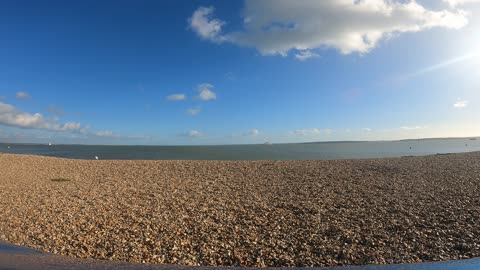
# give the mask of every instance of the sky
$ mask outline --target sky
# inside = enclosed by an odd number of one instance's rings
[[[201,145],[208,144],[281,143],[315,141],[368,140],[390,140],[435,137],[457,137],[480,136],[480,0],[355,0],[173,1],[107,1],[35,1],[7,0],[0,3],[0,141],[65,144]]]

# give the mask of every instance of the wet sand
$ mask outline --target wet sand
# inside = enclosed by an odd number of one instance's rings
[[[74,257],[169,264],[215,266],[323,266],[398,263],[458,259],[480,256],[480,153],[474,153],[363,160],[312,161],[94,161],[0,154],[0,241],[17,244]],[[51,181],[60,178],[67,181]]]

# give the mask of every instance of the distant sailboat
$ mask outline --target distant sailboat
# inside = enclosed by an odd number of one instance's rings
[[[47,144],[50,146],[52,146],[52,143],[50,142]]]

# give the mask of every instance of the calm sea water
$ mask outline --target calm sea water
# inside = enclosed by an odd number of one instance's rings
[[[363,142],[332,142],[261,145],[233,145],[211,146],[115,146],[81,145],[33,145],[0,143],[0,152],[5,153],[28,154],[78,159],[94,159],[96,155],[101,159],[146,160],[303,160],[312,159],[316,160],[331,159],[346,159],[369,158],[427,155],[441,153],[455,153],[475,151],[480,151],[480,139],[425,139],[421,140]]]

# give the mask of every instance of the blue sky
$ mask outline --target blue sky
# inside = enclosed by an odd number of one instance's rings
[[[267,0],[256,1],[1,1],[0,9],[0,141],[14,142],[110,144],[221,144],[347,140],[385,140],[427,137],[480,136],[480,92],[480,0],[416,1],[349,0],[331,1],[301,1]]]

